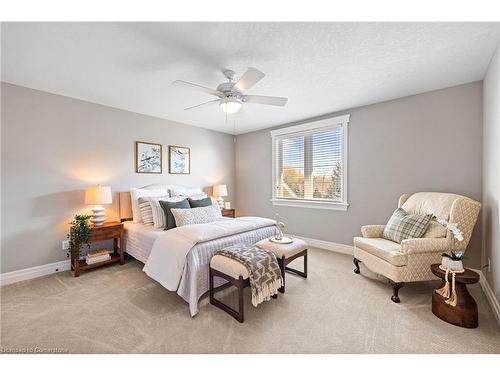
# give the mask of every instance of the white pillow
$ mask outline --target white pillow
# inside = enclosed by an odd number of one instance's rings
[[[171,187],[169,190],[170,195],[173,197],[177,196],[190,197],[204,194],[206,198],[206,195],[201,188],[188,188],[180,186],[176,186],[178,187]]]
[[[136,223],[142,222],[142,220],[138,202],[138,199],[143,197],[165,196],[169,197],[169,193],[167,188],[158,189],[138,188],[132,188],[130,192],[131,196],[131,202],[133,217],[133,222]]]
[[[176,225],[178,227],[187,225],[208,223],[223,219],[219,207],[213,205],[211,206],[202,207],[187,209],[178,209],[172,208],[171,211],[175,219]]]
[[[187,198],[181,197],[171,197],[166,196],[162,197],[152,197],[148,198],[152,210],[153,222],[153,226],[156,228],[160,228],[165,227],[167,223],[164,211],[159,202],[159,201],[176,202],[182,201]]]

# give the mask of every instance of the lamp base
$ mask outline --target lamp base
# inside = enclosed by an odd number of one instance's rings
[[[95,226],[102,226],[104,223],[106,218],[105,217],[105,208],[99,205],[97,205],[92,208],[92,213],[91,223]]]

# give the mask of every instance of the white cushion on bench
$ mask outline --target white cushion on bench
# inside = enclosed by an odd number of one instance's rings
[[[255,245],[263,249],[268,250],[272,252],[279,258],[283,257],[288,258],[306,249],[307,249],[307,243],[300,239],[295,238],[292,243],[288,244],[280,244],[273,242],[268,239],[261,240]]]
[[[239,262],[237,261],[222,255],[216,255],[212,257],[210,264],[211,268],[223,273],[233,278],[238,279],[240,275],[246,280],[249,276],[247,268]]]

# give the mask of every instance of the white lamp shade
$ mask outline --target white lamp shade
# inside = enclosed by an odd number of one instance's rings
[[[92,205],[111,204],[112,202],[111,188],[108,186],[102,186],[98,185],[98,186],[87,187],[85,191],[85,204]]]
[[[216,197],[224,197],[228,195],[227,188],[228,187],[224,184],[220,185],[214,185],[212,195]]]

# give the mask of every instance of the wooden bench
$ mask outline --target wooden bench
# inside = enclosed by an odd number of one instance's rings
[[[298,275],[306,279],[308,272],[307,243],[300,239],[294,239],[292,243],[288,244],[280,244],[273,242],[268,239],[265,239],[258,242],[256,246],[270,251],[274,253],[277,259],[281,269],[283,281],[283,285],[280,289],[280,293],[285,293],[285,271],[287,271]],[[302,271],[286,266],[298,257],[303,257],[304,266]]]
[[[222,255],[215,255],[211,260],[209,268],[209,289],[210,303],[226,312],[241,323],[244,323],[244,288],[250,286],[248,270],[243,264],[235,260]],[[236,287],[238,291],[238,310],[234,309],[215,298],[214,278],[215,276],[220,277],[228,281],[229,286],[232,285]],[[273,298],[277,298],[277,294],[271,297]]]

